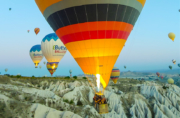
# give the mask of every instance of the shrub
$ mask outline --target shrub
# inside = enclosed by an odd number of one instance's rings
[[[74,79],[77,79],[77,76],[73,76]]]
[[[15,77],[20,78],[21,78],[21,75],[18,75]]]
[[[63,102],[69,103],[68,99],[63,99]]]
[[[85,77],[83,77],[83,79],[88,79]]]
[[[74,102],[72,99],[69,103],[69,104],[73,104]]]
[[[81,101],[79,100],[77,103],[78,106],[82,106],[83,105]]]
[[[70,79],[70,77],[68,76],[66,76],[65,79]]]

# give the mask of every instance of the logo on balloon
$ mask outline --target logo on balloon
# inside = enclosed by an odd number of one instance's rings
[[[36,53],[33,54],[34,58],[40,58],[44,55],[42,54],[34,54]]]
[[[55,50],[55,53],[65,53],[67,49],[65,46],[61,46],[55,45],[53,46],[53,50]]]

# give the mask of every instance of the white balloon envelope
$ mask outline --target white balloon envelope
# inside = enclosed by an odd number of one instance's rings
[[[36,69],[38,65],[43,58],[44,57],[41,49],[41,45],[34,45],[30,50],[30,52],[29,53],[31,58],[35,65],[35,67]]]
[[[47,62],[46,66],[47,64],[47,68],[48,70],[51,74],[52,75],[56,70],[58,66],[58,64],[62,58],[63,58],[66,53],[67,49],[56,34],[55,33],[51,33],[51,34],[46,35],[43,39],[41,43],[41,46],[43,54],[48,62]]]

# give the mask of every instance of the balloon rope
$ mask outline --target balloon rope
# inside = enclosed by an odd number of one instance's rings
[[[94,88],[93,88],[92,84],[89,79],[88,76],[87,77],[85,73],[85,75],[89,83],[91,85],[94,92],[95,94],[96,92]]]

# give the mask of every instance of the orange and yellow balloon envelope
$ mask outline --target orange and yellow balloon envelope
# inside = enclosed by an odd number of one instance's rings
[[[115,84],[116,84],[118,79],[119,79],[120,74],[120,70],[116,67],[115,66],[112,70],[111,75],[111,77],[110,77]]]
[[[36,35],[40,32],[40,29],[39,28],[35,28],[34,31]]]
[[[58,63],[60,62],[47,62],[46,66],[52,77],[53,74],[56,70],[58,66]]]
[[[95,75],[100,75],[100,81],[104,88],[106,88],[109,82],[111,72],[116,61],[121,51],[124,46],[126,41],[132,30],[145,4],[146,0],[80,0],[76,1],[68,0],[35,0],[35,1],[41,12],[51,27],[58,36],[81,68],[83,72]]]

